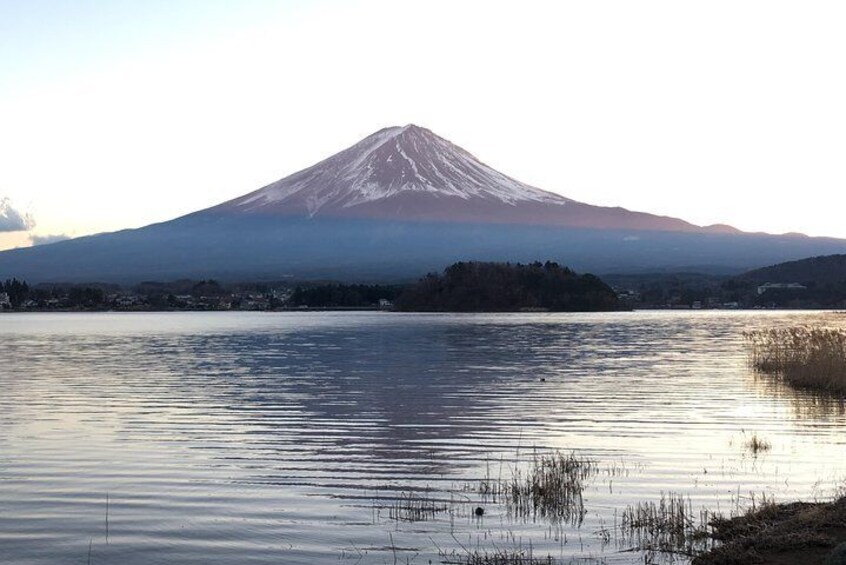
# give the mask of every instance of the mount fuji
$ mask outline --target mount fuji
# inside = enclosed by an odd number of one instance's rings
[[[249,194],[164,223],[0,253],[0,278],[16,277],[35,282],[137,282],[142,280],[213,277],[228,280],[264,280],[288,277],[357,280],[397,280],[415,277],[460,260],[524,261],[552,259],[576,269],[602,273],[685,269],[732,272],[810,256],[846,252],[846,240],[789,235],[747,234],[725,225],[697,226],[680,219],[583,203],[524,184],[489,167],[461,148],[426,129],[409,125],[383,129],[325,160]]]
[[[349,218],[534,225],[607,229],[621,229],[711,232],[738,231],[727,227],[701,228],[680,220],[624,210],[587,205],[522,183],[491,168],[466,151],[426,129],[411,124],[404,127],[392,127],[378,131],[351,147],[315,165],[249,194],[208,210],[212,213],[272,214],[282,216]]]

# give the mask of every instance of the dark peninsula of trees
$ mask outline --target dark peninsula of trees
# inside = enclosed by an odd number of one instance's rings
[[[287,306],[295,308],[303,306],[317,308],[365,308],[379,306],[381,300],[386,300],[392,302],[398,297],[403,290],[403,286],[352,284],[354,285],[332,284],[326,284],[317,286],[296,286],[287,302]]]
[[[442,275],[429,274],[400,295],[396,302],[396,309],[406,311],[477,312],[502,312],[528,310],[568,311],[607,311],[621,309],[616,293],[598,277],[588,274],[580,275],[553,262],[524,264],[477,262],[459,262],[445,269]]]

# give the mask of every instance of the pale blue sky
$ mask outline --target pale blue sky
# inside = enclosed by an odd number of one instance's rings
[[[846,8],[842,2],[720,1],[465,2],[334,1],[302,2],[213,0],[95,1],[0,1],[0,195],[37,222],[32,233],[0,233],[0,248],[29,244],[30,236],[79,235],[159,222],[238,196],[318,161],[385,126],[418,123],[466,148],[497,169],[528,183],[579,200],[678,216],[700,224],[729,223],[743,229],[846,237],[841,210],[846,201],[846,104]]]

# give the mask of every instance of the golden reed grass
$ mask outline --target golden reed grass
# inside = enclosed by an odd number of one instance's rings
[[[750,360],[753,367],[762,372],[776,375],[792,386],[826,392],[838,395],[846,395],[846,329],[791,327],[759,330],[745,332],[744,336],[751,347]]]

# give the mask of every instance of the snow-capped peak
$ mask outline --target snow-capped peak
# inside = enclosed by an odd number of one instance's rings
[[[329,211],[339,212],[402,195],[415,194],[494,202],[510,205],[526,202],[565,204],[568,199],[530,186],[502,174],[481,162],[468,152],[422,127],[409,124],[401,127],[390,127],[378,131],[345,150],[317,164],[274,183],[228,204],[243,210],[257,210],[267,207],[304,209],[310,216]]]

